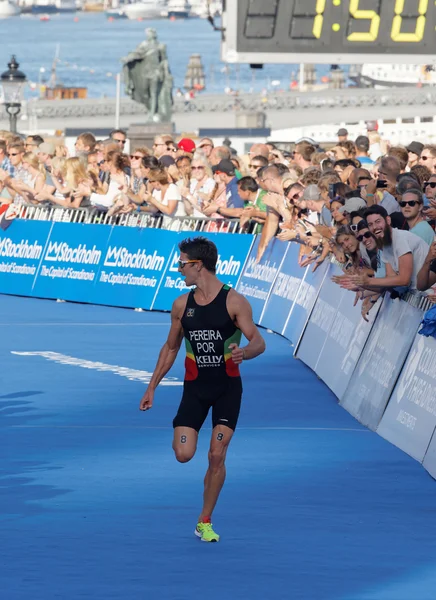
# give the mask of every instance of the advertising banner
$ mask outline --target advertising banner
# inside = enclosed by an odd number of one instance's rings
[[[32,291],[49,234],[53,225],[51,222],[39,221],[33,222],[16,219],[7,230],[0,229],[0,293],[30,296],[34,293]]]
[[[422,462],[427,451],[436,426],[436,340],[417,334],[407,359],[378,428],[377,433],[417,460]]]
[[[317,364],[328,335],[336,316],[337,310],[341,300],[343,292],[340,287],[331,281],[331,276],[342,273],[338,267],[331,265],[327,273],[311,314],[299,346],[295,355],[316,372]]]
[[[172,250],[177,234],[166,230],[150,229],[136,229],[125,227],[113,227],[109,237],[107,246],[103,258],[97,284],[95,302],[118,306],[150,309],[168,264]]]
[[[80,301],[92,303],[98,301],[94,293],[100,269],[104,260],[108,239],[111,232],[112,226],[65,223],[55,222],[53,226],[42,256],[40,267],[33,289],[33,295],[45,298],[57,298],[65,300]]]
[[[281,334],[292,310],[305,272],[298,264],[300,245],[295,243],[282,242],[278,240],[277,247],[283,246],[284,250],[284,257],[280,270],[272,287],[271,292],[266,304],[260,324],[265,327]]]
[[[343,396],[369,335],[378,310],[378,306],[374,307],[368,315],[369,323],[361,317],[361,302],[354,306],[355,293],[347,290],[341,290],[341,296],[338,308],[316,366],[316,373],[324,381],[340,401]]]
[[[303,271],[303,278],[297,294],[295,302],[286,320],[281,334],[288,339],[296,346],[300,337],[309,318],[317,298],[320,289],[327,272],[328,272],[330,263],[326,260],[314,273],[312,264]]]
[[[346,391],[341,401],[342,406],[364,425],[373,430],[377,428],[397,379],[414,339],[422,316],[421,311],[398,299],[393,300],[386,294],[368,340]]]
[[[253,318],[255,323],[260,323],[265,306],[276,278],[280,269],[287,250],[288,244],[281,242],[275,238],[268,246],[261,260],[257,263],[257,252],[261,236],[257,236],[250,253],[242,275],[236,288],[236,290],[248,298],[253,310]]]
[[[219,279],[234,288],[241,276],[254,239],[252,235],[244,235],[217,233],[191,233],[189,237],[201,236],[206,237],[215,243],[218,249],[218,260],[216,272]],[[179,250],[177,244],[187,236],[187,232],[172,233],[172,237],[168,244],[170,248],[170,259],[166,268],[151,306],[155,310],[170,310],[175,299],[181,294],[190,290],[184,285],[184,277],[178,270]]]

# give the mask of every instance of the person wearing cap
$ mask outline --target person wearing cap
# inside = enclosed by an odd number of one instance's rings
[[[195,142],[192,139],[188,138],[182,138],[177,144],[179,151],[181,151],[180,155],[185,154],[185,153],[192,154],[195,152],[196,148]]]
[[[204,211],[205,216],[210,216],[215,213],[227,218],[239,218],[242,214],[244,207],[244,201],[239,197],[238,180],[235,173],[235,167],[231,161],[227,159],[223,159],[212,169],[214,174],[218,176],[220,181],[226,186],[226,207],[221,207],[214,203],[210,204]]]
[[[370,144],[369,137],[361,135],[357,137],[355,141],[356,150],[356,156],[357,160],[361,163],[362,167],[367,167],[371,168],[374,164],[374,161],[370,158],[369,154]]]
[[[337,132],[338,142],[341,142],[348,141],[348,134],[349,136],[348,130],[344,128],[340,128]]]
[[[358,197],[353,197],[346,200],[345,201],[343,206],[339,208],[339,212],[344,215],[348,217],[353,213],[357,212],[363,209],[367,208],[367,204],[362,198]]]
[[[419,160],[421,156],[422,151],[425,145],[417,141],[413,141],[405,148],[408,152],[408,163],[409,169],[418,164],[419,164]]]
[[[302,208],[306,208],[312,213],[309,218],[309,220],[321,225],[332,226],[332,217],[330,212],[326,206],[321,189],[316,184],[311,184],[305,189],[301,198],[300,205]]]

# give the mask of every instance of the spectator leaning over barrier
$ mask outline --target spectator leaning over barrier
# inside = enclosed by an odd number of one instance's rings
[[[419,161],[420,164],[425,166],[429,169],[432,174],[436,174],[436,145],[428,144],[424,145]]]
[[[425,144],[416,141],[412,141],[406,148],[408,155],[408,163],[409,169],[418,164],[423,149]]]
[[[429,289],[436,284],[436,241],[433,241],[423,264],[421,268],[418,273],[417,280],[417,289],[421,291],[425,291]],[[432,301],[436,300],[436,295],[434,294],[428,298],[432,299]]]
[[[365,213],[369,229],[376,238],[381,249],[381,260],[386,264],[386,277],[374,279],[366,275],[352,276],[349,281],[353,286],[357,285],[372,290],[378,290],[386,288],[400,288],[401,292],[410,287],[416,290],[417,275],[423,264],[430,248],[426,242],[413,233],[392,228],[390,218],[385,209],[380,206],[371,206]]]
[[[240,218],[240,225],[242,229],[246,229],[252,222],[256,224],[251,231],[256,234],[261,232],[267,215],[266,211],[267,208],[263,201],[266,192],[260,188],[256,181],[253,177],[247,176],[240,179],[238,182],[239,197],[244,201],[244,209]]]
[[[153,190],[151,194],[146,194],[145,199],[150,206],[154,207],[154,209],[169,217],[176,216],[182,216],[185,214],[180,191],[174,183],[171,183],[167,172],[161,168],[150,170],[148,186]],[[169,221],[164,222],[168,224]]]
[[[435,235],[433,230],[426,220],[424,220],[422,211],[423,205],[423,196],[421,190],[412,188],[405,191],[399,203],[403,216],[407,222],[409,231],[410,231],[421,238],[429,245],[433,243]]]
[[[385,277],[386,273],[386,269],[384,264],[381,259],[381,252],[378,247],[376,238],[369,229],[366,220],[362,219],[357,225],[357,231],[354,233],[360,245],[360,253],[365,263],[366,264],[371,267],[374,272],[376,277]]]
[[[235,168],[231,160],[223,159],[218,164],[213,167],[213,171],[218,177],[221,183],[225,185],[226,193],[226,207],[221,207],[215,203],[211,203],[204,211],[205,216],[211,216],[214,212],[223,217],[232,218],[239,218],[242,214],[244,206],[244,201],[240,198],[238,188],[238,181],[235,174]]]
[[[182,195],[186,200],[185,207],[187,214],[196,217],[202,217],[204,209],[212,199],[216,190],[218,185],[213,178],[211,169],[204,154],[200,153],[195,153],[191,165],[191,177],[187,186],[183,186],[180,190]]]

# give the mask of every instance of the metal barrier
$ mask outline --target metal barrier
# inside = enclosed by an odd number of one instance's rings
[[[131,213],[110,215],[106,212],[102,212],[83,208],[67,208],[55,206],[39,206],[23,204],[20,210],[19,218],[27,220],[33,220],[75,223],[115,225],[131,227],[165,229],[169,229],[173,231],[193,231],[197,232],[208,231],[233,234],[241,232],[239,219],[232,219],[197,217],[175,217],[155,216],[144,213]],[[249,227],[246,233],[251,233]]]

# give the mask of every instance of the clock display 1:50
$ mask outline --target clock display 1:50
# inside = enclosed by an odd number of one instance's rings
[[[429,0],[417,0],[418,4],[418,15],[416,18],[416,24],[414,32],[410,33],[402,32],[403,13],[405,6],[405,0],[392,0],[393,8],[393,18],[390,33],[391,39],[395,42],[419,42],[423,39],[426,25],[426,15],[429,4]],[[349,12],[351,17],[358,20],[368,20],[368,31],[364,32],[354,32],[347,36],[347,40],[351,42],[371,42],[376,40],[379,34],[380,24],[380,16],[375,10],[368,10],[361,7],[365,0],[349,0]],[[324,18],[324,14],[328,0],[316,0],[315,14],[312,32],[314,37],[318,39],[322,37]]]

